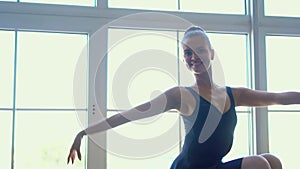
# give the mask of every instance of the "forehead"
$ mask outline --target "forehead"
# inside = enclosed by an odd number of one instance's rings
[[[196,35],[194,36],[193,36],[186,38],[182,40],[182,45],[183,49],[189,48],[194,49],[200,47],[207,47],[209,46],[207,41],[200,35]]]

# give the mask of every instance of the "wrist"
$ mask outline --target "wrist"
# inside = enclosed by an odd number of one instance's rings
[[[86,135],[86,133],[84,129],[83,131],[79,132],[78,135],[80,138],[81,138]]]

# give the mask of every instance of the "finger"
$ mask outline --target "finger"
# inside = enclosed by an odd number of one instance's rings
[[[74,151],[70,151],[68,158],[68,164],[70,161],[71,160],[73,164],[74,160]]]
[[[74,161],[75,157],[73,156],[71,157],[72,163],[73,165],[74,163]]]
[[[69,163],[71,159],[71,155],[70,157],[69,155],[67,164],[69,164]]]
[[[81,159],[81,153],[79,149],[77,152],[77,154],[80,161]]]
[[[68,165],[69,163],[71,158],[72,152],[70,152],[68,156],[67,163]]]

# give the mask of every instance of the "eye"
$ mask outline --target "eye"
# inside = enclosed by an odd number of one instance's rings
[[[203,48],[197,48],[196,51],[198,54],[202,54],[207,52],[207,50]]]
[[[192,56],[193,52],[192,50],[184,50],[184,55],[189,57]]]

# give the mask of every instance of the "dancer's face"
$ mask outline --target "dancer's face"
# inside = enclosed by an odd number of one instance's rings
[[[213,60],[214,56],[214,50],[210,48],[209,44],[202,36],[198,35],[190,37],[182,41],[182,45],[184,53],[184,60],[189,70],[190,70],[195,74],[200,74],[204,72],[207,72],[211,67],[211,60]]]

